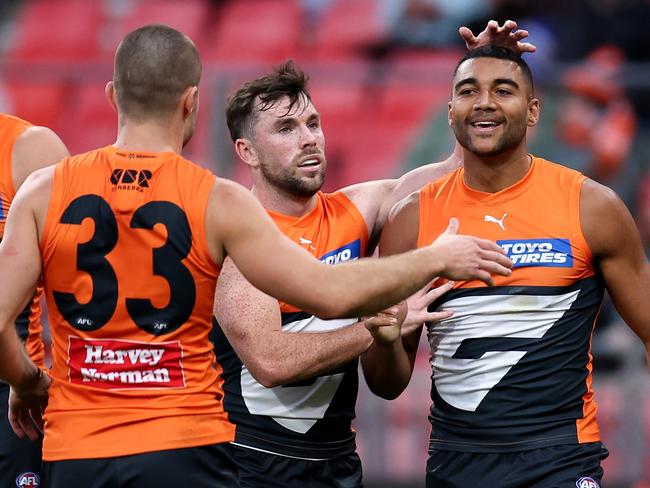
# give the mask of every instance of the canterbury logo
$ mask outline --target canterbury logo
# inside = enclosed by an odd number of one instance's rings
[[[152,176],[152,172],[148,170],[122,169],[115,169],[110,178],[111,183],[114,185],[135,185],[140,188],[149,188],[149,182]]]
[[[485,215],[484,218],[484,222],[489,222],[498,224],[501,229],[505,231],[505,227],[503,222],[507,216],[509,214],[505,213],[504,213],[500,220],[490,215]]]

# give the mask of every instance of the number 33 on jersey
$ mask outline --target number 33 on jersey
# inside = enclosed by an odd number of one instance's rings
[[[183,447],[157,445],[155,430],[185,431],[176,438],[186,438],[192,428],[180,424],[188,421],[196,427],[196,437],[219,434],[224,441],[232,437],[232,425],[218,421],[223,412],[217,366],[208,339],[218,269],[210,257],[204,227],[207,202],[215,180],[214,175],[173,153],[123,153],[111,146],[69,159],[56,166],[50,205],[41,243],[48,304],[53,334],[53,385],[47,420],[53,429],[66,428],[67,446],[60,446],[55,435],[46,436],[46,450],[51,458],[65,451],[67,456],[88,456],[88,449],[98,457],[113,455],[84,441],[94,424],[81,421],[84,416],[101,417],[107,440],[100,445],[123,444],[126,438],[141,451]],[[139,406],[156,397],[156,409],[140,408],[124,410],[124,397],[135,397]],[[93,388],[93,404],[84,395],[85,388]]]

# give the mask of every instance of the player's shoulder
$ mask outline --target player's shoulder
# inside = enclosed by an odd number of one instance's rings
[[[530,156],[535,165],[535,170],[540,173],[546,176],[554,175],[560,177],[575,179],[581,178],[585,178],[583,174],[579,171],[557,162],[547,160],[541,157],[530,154]]]
[[[391,222],[406,215],[415,214],[419,213],[420,199],[424,188],[412,193],[396,203],[389,212],[388,221]]]
[[[600,212],[610,213],[625,205],[615,191],[607,186],[589,178],[585,178],[582,184],[580,197],[582,202],[580,204],[582,209],[598,215],[604,215]]]
[[[17,116],[5,113],[0,113],[0,130],[6,130],[10,128],[14,128],[19,130],[23,130],[31,126],[31,123]]]

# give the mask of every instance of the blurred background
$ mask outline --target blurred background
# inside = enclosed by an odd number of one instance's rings
[[[464,49],[456,30],[464,24],[478,33],[489,19],[513,19],[528,30],[539,51],[525,56],[534,73],[537,93],[542,102],[542,121],[529,135],[529,147],[533,153],[580,170],[616,190],[636,218],[647,251],[650,247],[650,0],[318,0],[0,0],[0,110],[55,129],[74,154],[114,142],[117,117],[104,98],[103,87],[112,75],[112,56],[119,40],[130,30],[155,21],[181,29],[197,43],[204,65],[201,93],[201,113],[195,137],[186,150],[186,156],[222,175],[248,184],[247,171],[235,156],[225,128],[224,105],[227,96],[244,81],[262,74],[289,57],[310,75],[313,101],[323,118],[329,164],[326,191],[360,181],[396,176],[423,163],[446,158],[454,144],[445,118],[451,74]],[[605,462],[605,487],[650,488],[650,384],[643,347],[607,302],[602,311],[593,341],[596,395],[603,438],[612,455]],[[358,404],[358,441],[367,487],[423,487],[427,445],[430,378],[428,345],[423,341],[411,385],[395,402],[379,400],[362,387]]]

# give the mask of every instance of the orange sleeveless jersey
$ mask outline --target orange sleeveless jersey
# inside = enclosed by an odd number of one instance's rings
[[[33,125],[28,122],[16,117],[0,113],[0,240],[3,234],[7,214],[16,192],[13,181],[13,150],[16,139],[27,129]],[[17,319],[16,324],[19,335],[24,342],[27,351],[34,362],[42,368],[44,364],[45,350],[42,338],[42,330],[40,301],[42,294],[42,290],[39,286],[31,303],[20,315]]]
[[[47,460],[111,457],[231,441],[235,432],[223,409],[220,373],[209,339],[215,286],[219,270],[210,257],[205,230],[205,212],[215,176],[174,153],[123,153],[111,146],[66,159],[56,166],[51,200],[41,242],[44,279],[52,332],[52,382],[47,410],[43,456]]]
[[[301,217],[290,216],[271,211],[267,211],[282,233],[303,247],[320,260],[328,264],[335,264],[366,256],[368,242],[367,227],[365,221],[354,204],[341,192],[326,194],[318,191],[316,205],[310,212]],[[291,305],[281,302],[281,312],[294,312],[298,310]]]
[[[215,324],[217,335],[215,347],[224,367],[224,387],[229,418],[237,425],[235,444],[285,456],[315,459],[326,459],[349,454],[356,449],[351,423],[354,417],[358,383],[358,363],[356,359],[336,370],[313,379],[267,389],[255,380],[239,359],[222,330]],[[368,236],[367,224],[356,206],[341,192],[327,194],[319,192],[313,209],[300,218],[269,211],[271,217],[282,232],[323,262],[333,265],[367,256]],[[357,322],[356,318],[323,320],[283,302],[280,302],[283,331],[312,333],[338,329]],[[318,283],[313,283],[313,293],[318,293]]]
[[[603,286],[592,265],[593,257],[581,230],[579,211],[580,191],[585,177],[575,171],[533,156],[531,166],[525,177],[513,186],[492,194],[472,190],[464,182],[462,168],[424,187],[420,193],[420,220],[418,247],[431,243],[446,227],[451,216],[460,220],[460,232],[496,241],[514,262],[514,268],[511,277],[495,277],[495,287],[487,287],[479,282],[460,282],[431,307],[437,310],[453,310],[455,315],[428,330],[432,353],[432,448],[462,451],[513,451],[558,444],[592,442],[600,439],[592,390],[591,335],[602,298]]]

